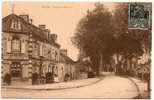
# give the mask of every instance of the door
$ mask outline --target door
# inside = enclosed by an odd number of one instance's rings
[[[12,78],[19,79],[22,77],[22,68],[20,62],[12,62],[11,69],[11,74]]]

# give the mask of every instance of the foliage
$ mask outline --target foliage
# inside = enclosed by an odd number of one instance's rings
[[[89,56],[91,60],[93,68],[97,73],[98,75],[100,61],[102,56],[103,65],[104,64],[110,64],[113,58],[113,54],[121,55],[126,59],[130,59],[133,57],[141,56],[143,53],[143,44],[149,44],[150,41],[148,41],[149,37],[150,36],[144,33],[148,33],[146,31],[134,30],[129,30],[128,27],[128,4],[126,3],[121,3],[117,5],[115,10],[113,14],[106,9],[103,4],[99,3],[97,3],[95,9],[91,11],[87,10],[87,16],[81,19],[76,29],[75,35],[72,40],[75,45],[80,49],[81,49],[85,52],[86,56]]]
[[[109,45],[107,44],[111,43],[112,39],[112,32],[111,28],[112,26],[111,22],[112,20],[112,16],[110,12],[106,9],[105,9],[103,4],[96,4],[96,8],[92,11],[89,11],[87,12],[87,16],[82,19],[79,23],[74,37],[74,44],[78,45],[76,46],[80,48],[81,48],[85,51],[86,55],[90,57],[93,63],[93,67],[94,65],[95,67],[99,65],[99,61],[100,57],[98,56],[102,53],[106,53],[104,52],[108,51],[108,53],[105,54],[108,55],[112,54],[110,52],[109,54]]]

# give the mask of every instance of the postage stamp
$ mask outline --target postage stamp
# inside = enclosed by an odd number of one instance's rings
[[[150,8],[151,4],[147,3],[129,3],[129,10],[128,14],[129,12],[128,16],[129,14],[128,23],[128,28],[135,29],[148,29],[150,25],[151,10]]]

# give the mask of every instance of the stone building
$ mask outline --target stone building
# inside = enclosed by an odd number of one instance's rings
[[[51,34],[49,29],[46,29],[45,25],[39,25],[38,27],[33,24],[32,23],[32,19],[30,19],[28,15],[22,15],[10,14],[2,19],[2,75],[2,81],[4,80],[3,79],[6,74],[10,74],[11,76],[12,83],[16,82],[20,82],[26,84],[32,84],[32,73],[36,73],[40,76],[38,77],[44,76],[48,72],[53,72],[54,74],[58,74],[58,65],[60,57],[60,46],[57,42],[56,44],[57,35],[55,34]]]
[[[79,72],[78,68],[77,68],[76,64],[71,58],[67,56],[67,50],[65,49],[61,49],[60,52],[60,60],[58,70],[59,75],[58,73],[59,81],[64,81],[66,74],[70,75],[69,76],[69,80],[77,79],[79,74],[78,72]]]

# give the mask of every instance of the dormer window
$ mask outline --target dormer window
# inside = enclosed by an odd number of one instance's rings
[[[21,22],[18,18],[18,28],[20,31],[21,27]]]
[[[12,29],[16,28],[15,27],[15,21],[16,20],[12,19],[11,26]]]
[[[15,25],[14,29],[18,29],[18,21],[16,20],[15,19],[14,24]]]
[[[12,29],[20,30],[21,28],[21,22],[18,18],[18,20],[12,19],[11,26]]]

